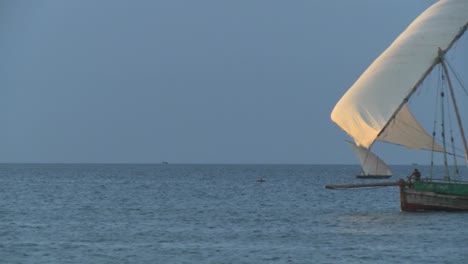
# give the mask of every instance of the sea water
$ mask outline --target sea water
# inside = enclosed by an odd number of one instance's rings
[[[148,165],[2,164],[0,168],[0,263],[99,263],[189,263],[193,264],[248,263],[468,263],[468,213],[427,212],[423,213],[400,212],[398,187],[390,187],[338,190],[324,189],[324,185],[369,182],[379,180],[359,180],[353,176],[360,171],[358,166],[335,165],[181,165],[166,164]],[[396,175],[384,181],[395,181],[411,173],[411,166],[391,166]],[[256,182],[261,177],[265,182]],[[427,168],[419,168],[424,173]]]

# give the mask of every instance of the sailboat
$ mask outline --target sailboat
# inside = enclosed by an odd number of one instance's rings
[[[406,147],[413,150],[431,151],[431,172],[420,180],[400,179],[398,183],[400,190],[400,206],[402,211],[443,210],[468,210],[468,183],[460,180],[457,160],[463,156],[468,165],[468,149],[462,122],[452,79],[456,79],[447,57],[448,53],[462,38],[468,27],[468,0],[440,0],[421,13],[367,69],[339,100],[331,113],[331,119],[353,139],[355,145],[368,151],[377,141]],[[442,112],[434,123],[432,134],[428,133],[410,109],[409,103],[419,98],[414,94],[420,90],[428,76],[437,73],[441,76],[437,94],[441,97],[435,100]],[[463,154],[456,153],[455,142],[447,129],[447,113],[449,109],[454,115],[458,128],[456,132],[463,147]],[[434,162],[433,157],[437,154],[442,155],[444,170],[440,178],[433,177]],[[454,165],[448,165],[448,159],[453,160]],[[433,113],[435,107],[426,113]]]
[[[361,165],[362,169],[362,173],[355,176],[358,178],[365,179],[384,179],[392,177],[392,172],[388,166],[386,165],[384,161],[380,159],[377,155],[368,149],[358,146],[352,142],[347,140],[346,142],[351,146],[357,157]]]

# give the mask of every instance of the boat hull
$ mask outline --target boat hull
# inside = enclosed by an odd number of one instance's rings
[[[401,210],[409,212],[424,211],[468,211],[468,196],[455,195],[443,194],[427,191],[416,190],[409,187],[405,184],[400,184],[400,200]]]
[[[392,177],[392,175],[356,175],[356,178],[365,179],[386,179]]]

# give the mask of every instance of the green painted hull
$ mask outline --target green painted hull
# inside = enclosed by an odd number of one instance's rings
[[[416,190],[421,191],[432,192],[442,194],[460,196],[468,196],[468,183],[446,182],[431,182],[421,181],[417,181],[413,183],[413,189]]]

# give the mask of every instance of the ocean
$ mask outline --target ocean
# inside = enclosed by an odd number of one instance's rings
[[[437,263],[468,263],[468,232],[466,228],[468,213],[439,212],[409,213],[400,211],[398,187],[388,187],[340,190],[325,190],[324,185],[380,181],[355,179],[354,175],[360,170],[358,166],[350,165],[200,165],[166,164],[144,165],[122,164],[1,164],[0,169],[0,263],[61,263],[99,264],[110,263],[218,264],[227,263]],[[411,174],[413,166],[392,166],[395,176],[384,181],[393,181]],[[427,167],[419,166],[424,175]],[[256,182],[261,177],[265,182]]]

